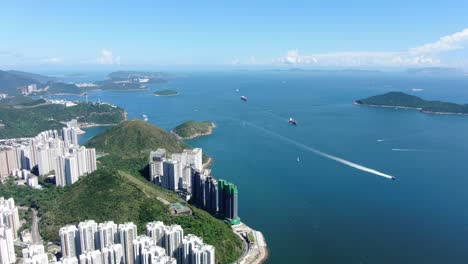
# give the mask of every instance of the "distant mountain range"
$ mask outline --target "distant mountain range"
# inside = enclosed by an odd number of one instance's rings
[[[35,95],[52,94],[82,94],[89,90],[138,90],[147,89],[146,84],[150,84],[163,83],[167,82],[165,78],[167,74],[160,72],[119,71],[110,73],[106,80],[96,81],[94,86],[78,86],[72,83],[65,83],[60,81],[56,77],[46,76],[38,74],[20,71],[11,70],[7,71],[0,71],[0,93],[4,93],[10,96],[18,96],[22,94],[20,90],[29,85],[36,85],[37,90],[27,92]]]

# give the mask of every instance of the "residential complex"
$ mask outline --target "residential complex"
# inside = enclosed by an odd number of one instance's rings
[[[24,138],[0,140],[0,178],[10,175],[20,177],[29,185],[33,187],[37,187],[38,183],[35,175],[29,173],[30,169],[36,171],[39,176],[43,176],[55,172],[55,182],[57,186],[63,186],[70,185],[77,181],[80,177],[96,170],[96,151],[92,148],[87,148],[78,145],[78,134],[82,131],[77,127],[72,125],[74,122],[70,122],[67,127],[64,127],[59,135],[58,130],[51,130],[42,132],[33,138]]]
[[[98,224],[92,220],[87,220],[78,224],[78,226],[70,225],[61,228],[59,232],[61,238],[62,258],[59,262],[62,264],[68,263],[83,264],[178,264],[215,264],[215,250],[213,246],[205,244],[202,239],[193,235],[188,235],[184,237],[184,232],[180,225],[165,226],[162,222],[152,222],[147,224],[147,234],[138,236],[137,231],[137,226],[131,222],[118,225],[111,221]]]
[[[181,153],[173,153],[170,159],[166,159],[166,149],[159,149],[150,153],[149,162],[150,174],[150,178],[152,182],[161,186],[166,189],[189,195],[185,195],[190,197],[192,202],[200,208],[204,209],[213,214],[225,219],[227,223],[233,225],[241,223],[238,214],[238,193],[237,186],[224,180],[219,180],[204,173],[202,161],[202,149],[196,148],[192,150],[185,150]]]
[[[5,199],[4,197],[0,197],[0,264],[8,264],[16,262],[16,258],[14,248],[14,241],[18,236],[18,230],[20,225],[18,211],[13,198]]]

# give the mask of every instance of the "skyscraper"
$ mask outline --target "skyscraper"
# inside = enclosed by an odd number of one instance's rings
[[[120,238],[120,242],[123,248],[124,264],[134,264],[134,255],[133,240],[136,238],[137,234],[137,229],[136,225],[130,222],[129,223],[121,224],[118,226],[118,230]]]
[[[64,258],[71,257],[76,257],[77,255],[77,243],[79,243],[77,237],[77,230],[76,226],[72,225],[67,225],[67,226],[60,228],[59,233],[61,241],[61,247],[62,255]]]
[[[121,244],[115,244],[110,246],[102,248],[101,251],[102,260],[102,264],[119,264],[123,263],[123,250]]]
[[[0,227],[0,264],[11,264],[16,262],[16,258],[14,248],[14,243],[13,232],[12,228],[6,227],[7,226],[4,226]]]
[[[181,175],[181,165],[179,162],[171,160],[167,160],[163,162],[163,169],[162,186],[167,189],[169,190],[176,191],[178,190],[179,179]]]
[[[163,222],[159,221],[155,221],[157,222],[151,222],[146,225],[146,230],[147,236],[149,236],[154,241],[156,245],[163,247],[164,245],[164,239],[165,231],[166,227]]]
[[[166,250],[167,255],[176,258],[177,260],[181,259],[181,254],[180,250],[182,242],[182,240],[184,236],[182,227],[179,225],[170,225],[165,231],[164,242],[164,246]]]
[[[156,151],[152,151],[150,154],[149,163],[150,177],[151,181],[157,184],[161,184],[161,176],[163,176],[163,162],[165,161],[166,157],[166,150],[164,149],[157,149]]]
[[[102,264],[102,259],[101,252],[98,250],[95,250],[91,251],[87,251],[82,253],[79,257],[79,263],[82,264]]]
[[[117,232],[118,230],[118,226],[112,221],[107,221],[109,222],[100,223],[98,226],[98,245],[96,245],[96,248],[103,249],[103,248],[108,247],[118,242],[119,237]]]
[[[87,252],[89,251],[93,251],[97,248],[95,246],[98,235],[97,230],[97,225],[95,221],[93,220],[86,220],[88,221],[81,222],[79,223],[78,228],[78,238],[80,246],[79,249],[80,249],[78,254],[82,254]]]
[[[46,253],[42,244],[33,244],[22,250],[23,260],[24,264],[48,264],[48,257]]]

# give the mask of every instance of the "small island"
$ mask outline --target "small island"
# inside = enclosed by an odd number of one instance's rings
[[[179,94],[177,91],[166,89],[167,90],[163,90],[155,91],[154,94],[156,96],[175,96]]]
[[[191,139],[212,134],[212,130],[216,127],[214,123],[209,121],[197,122],[199,121],[189,121],[179,125],[172,130],[172,133],[182,139]]]
[[[431,101],[425,100],[419,97],[403,93],[404,92],[389,92],[382,95],[373,96],[367,98],[354,101],[353,103],[357,105],[361,105],[378,107],[401,108],[412,109],[416,109],[423,113],[440,114],[451,114],[468,115],[468,104],[459,104],[447,102],[437,101]]]

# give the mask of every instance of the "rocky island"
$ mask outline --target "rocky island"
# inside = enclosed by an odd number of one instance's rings
[[[212,130],[216,127],[214,123],[209,121],[204,121],[200,122],[196,121],[189,121],[182,124],[181,124],[174,128],[172,131],[175,135],[182,139],[191,139],[212,134]]]
[[[372,96],[367,98],[354,101],[353,103],[357,105],[372,106],[377,107],[400,108],[414,109],[418,110],[423,113],[440,114],[451,114],[468,115],[468,104],[459,104],[447,102],[439,101],[431,101],[425,100],[419,97],[411,95],[401,92],[390,92],[380,95]]]
[[[155,91],[154,94],[156,96],[175,96],[179,94],[177,91],[166,89],[167,90],[163,90]]]

